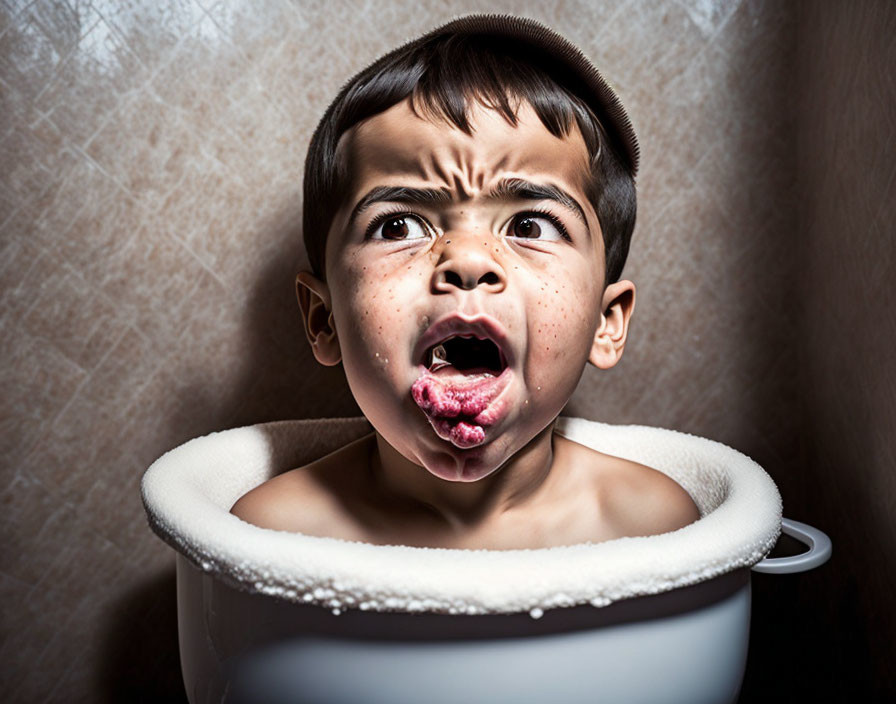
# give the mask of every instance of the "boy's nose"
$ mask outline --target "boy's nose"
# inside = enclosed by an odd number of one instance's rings
[[[494,244],[488,244],[491,237],[469,233],[465,234],[451,233],[444,236],[445,240],[433,278],[433,290],[446,293],[456,289],[470,290],[482,287],[485,292],[495,293],[503,291],[506,286],[506,275],[504,269],[492,255],[494,251]]]

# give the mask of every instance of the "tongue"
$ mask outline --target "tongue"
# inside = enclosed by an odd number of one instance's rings
[[[482,425],[491,425],[495,420],[487,410],[506,385],[507,379],[487,374],[465,377],[459,375],[437,376],[425,369],[410,389],[414,400],[427,416],[439,435],[459,446],[470,447],[483,442],[485,434]]]
[[[456,378],[441,378],[425,372],[412,386],[412,393],[415,401],[427,415],[445,418],[453,418],[461,415],[476,416],[485,409],[495,395],[488,392],[495,386],[493,376],[459,383]]]

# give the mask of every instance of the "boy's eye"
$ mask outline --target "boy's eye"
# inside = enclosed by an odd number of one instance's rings
[[[372,239],[397,240],[407,240],[425,238],[429,236],[426,226],[421,223],[418,218],[409,214],[389,214],[376,218],[368,230],[368,236]]]
[[[402,241],[429,238],[431,231],[427,223],[417,216],[406,212],[384,213],[374,218],[367,230],[366,235],[367,239],[396,240]],[[545,241],[571,240],[564,225],[555,215],[546,212],[530,211],[515,215],[509,225],[507,236],[520,239],[533,239]]]
[[[538,215],[534,213],[522,213],[515,216],[511,221],[508,231],[507,236],[523,239],[536,239],[544,241],[555,241],[569,238],[563,225],[555,218],[546,214]]]

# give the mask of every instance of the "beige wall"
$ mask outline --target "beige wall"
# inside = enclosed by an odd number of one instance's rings
[[[3,445],[0,691],[5,701],[153,700],[179,692],[171,551],[148,531],[139,498],[140,473],[162,452],[192,437],[221,428],[274,419],[358,414],[340,371],[317,366],[305,343],[292,293],[293,274],[301,264],[301,173],[307,141],[323,110],[346,79],[384,51],[459,13],[484,8],[475,2],[375,3],[156,1],[73,3],[4,1],[0,14],[0,193]],[[800,643],[822,662],[817,692],[895,690],[882,656],[896,633],[889,597],[893,576],[894,357],[893,243],[893,72],[894,11],[888,3],[794,5],[770,1],[499,2],[487,4],[491,11],[518,11],[546,22],[584,48],[619,90],[638,130],[643,150],[639,219],[625,276],[638,284],[637,310],[625,359],[608,374],[589,368],[566,412],[603,421],[670,427],[721,440],[765,465],[782,489],[786,515],[826,528],[835,540],[835,560],[804,577],[754,578],[754,639],[744,698],[763,700],[772,671],[785,689],[801,680],[786,649]]]

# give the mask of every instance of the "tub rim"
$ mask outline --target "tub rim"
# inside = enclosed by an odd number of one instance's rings
[[[343,609],[474,614],[528,612],[586,604],[601,607],[629,597],[659,593],[700,582],[758,562],[772,549],[781,531],[781,499],[773,480],[749,457],[723,444],[679,431],[640,425],[615,425],[567,417],[558,418],[557,431],[573,440],[610,454],[646,464],[670,475],[690,492],[702,513],[699,521],[667,534],[549,548],[498,550],[386,546],[278,531],[251,526],[228,512],[237,498],[263,480],[295,465],[288,458],[329,436],[337,447],[370,431],[364,417],[273,422],[222,431],[191,440],[160,457],[144,474],[141,491],[150,526],[162,539],[200,568],[241,590],[266,594],[294,602]]]

